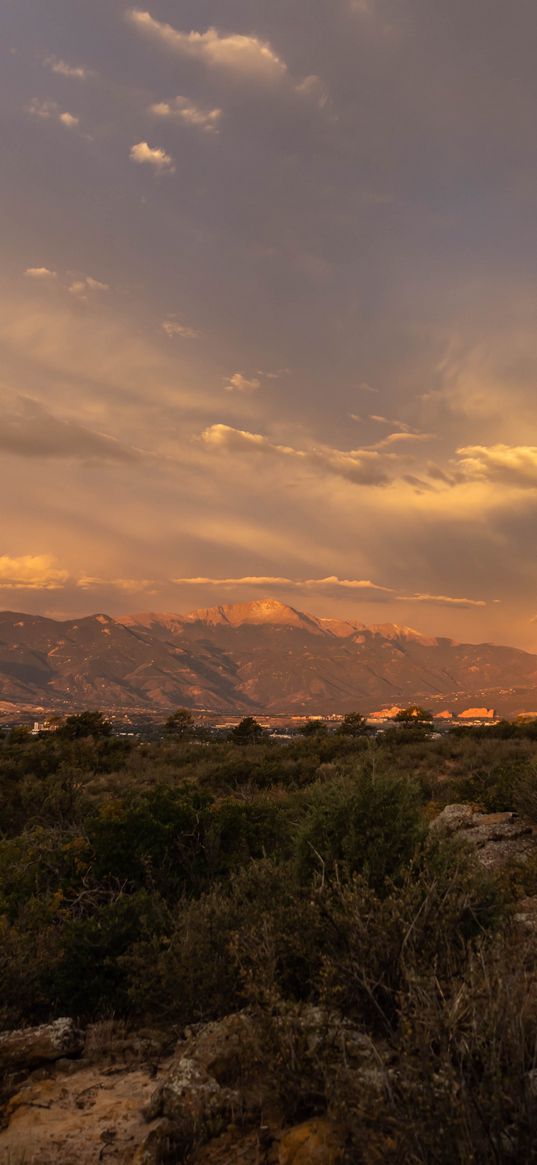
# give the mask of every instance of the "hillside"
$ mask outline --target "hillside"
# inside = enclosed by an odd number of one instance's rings
[[[464,644],[445,638],[428,637],[411,628],[394,624],[367,626],[358,622],[317,617],[272,600],[198,610],[185,615],[147,612],[114,619],[104,613],[67,621],[11,612],[0,613],[0,705],[3,710],[43,708],[62,710],[86,707],[167,710],[180,705],[212,711],[251,712],[341,713],[358,708],[366,713],[387,705],[419,700],[438,710],[447,706],[459,711],[470,703],[493,705],[506,715],[537,705],[537,656],[513,648],[488,644]]]

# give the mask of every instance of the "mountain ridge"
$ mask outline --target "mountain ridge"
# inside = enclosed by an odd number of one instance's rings
[[[504,645],[461,643],[448,637],[424,635],[414,628],[392,623],[367,625],[359,621],[315,616],[270,597],[249,603],[222,604],[181,614],[169,612],[143,612],[114,617],[102,612],[67,620],[10,611],[0,612],[0,707],[70,710],[85,707],[168,712],[179,705],[213,712],[324,714],[357,710],[370,713],[387,704],[425,703],[437,710],[449,704],[456,711],[470,704],[494,704],[505,715],[537,705],[537,655]]]

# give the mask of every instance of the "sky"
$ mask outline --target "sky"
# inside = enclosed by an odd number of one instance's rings
[[[304,610],[372,623],[395,622],[468,641],[508,642],[537,652],[537,137],[537,8],[532,0],[215,0],[149,0],[140,7],[120,0],[4,0],[0,7],[0,118],[3,156],[0,174],[0,474],[1,480],[0,607],[65,618],[94,612],[177,611],[271,596]]]

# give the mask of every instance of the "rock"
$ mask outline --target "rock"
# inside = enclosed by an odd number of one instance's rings
[[[181,1057],[191,1059],[213,1077],[223,1086],[230,1083],[235,1084],[243,1075],[249,1075],[259,1058],[259,1048],[258,1035],[255,1020],[248,1012],[239,1012],[227,1016],[221,1020],[204,1025],[181,1046]]]
[[[174,1123],[163,1117],[153,1125],[132,1158],[132,1165],[159,1165],[163,1161],[169,1159],[170,1154],[176,1145],[175,1128]]]
[[[446,806],[436,818],[431,822],[431,830],[441,830],[450,834],[472,827],[475,810],[471,805],[465,804],[452,804]]]
[[[273,1020],[276,1026],[286,1027],[291,1035],[297,1037],[306,1061],[313,1066],[322,1062],[339,1075],[343,1074],[361,1091],[366,1091],[370,1097],[381,1098],[385,1093],[390,1074],[390,1070],[384,1050],[374,1044],[370,1037],[357,1030],[353,1024],[338,1013],[322,1007],[310,1005],[299,1005],[285,1009],[285,1013]]]
[[[461,835],[467,843],[474,848],[477,860],[482,867],[490,870],[499,869],[513,861],[525,862],[533,856],[537,856],[537,828],[529,821],[512,812],[484,814],[465,804],[446,806],[430,826],[432,833],[442,833],[452,836]]]
[[[358,1031],[338,1014],[323,1008],[307,1005],[290,1007],[269,1017],[242,1012],[191,1030],[180,1045],[166,1077],[155,1091],[144,1114],[149,1121],[163,1116],[174,1123],[178,1145],[185,1149],[193,1143],[202,1144],[221,1132],[238,1113],[259,1111],[266,1099],[266,1069],[263,1063],[262,1046],[282,1034],[300,1042],[301,1054],[313,1066],[321,1059],[346,1075],[356,1088],[374,1098],[383,1097],[386,1085],[387,1071],[379,1054],[368,1037]]]
[[[163,1116],[173,1123],[175,1142],[180,1149],[187,1150],[194,1142],[202,1143],[221,1132],[241,1107],[240,1097],[238,1092],[220,1086],[216,1079],[192,1059],[183,1057],[172,1065],[164,1081],[155,1092],[145,1112],[146,1118],[150,1120]]]
[[[528,931],[537,932],[537,897],[528,897],[520,900],[516,904],[516,911],[514,915],[514,921],[525,928]]]
[[[495,711],[496,710],[484,707],[471,707],[461,711],[458,715],[458,719],[462,721],[467,720],[482,720],[489,721],[495,719]]]
[[[279,1165],[340,1165],[344,1159],[344,1147],[342,1139],[335,1126],[329,1121],[323,1118],[317,1118],[308,1121],[287,1131],[280,1140],[278,1161]]]
[[[66,1057],[78,1055],[82,1051],[84,1044],[84,1035],[76,1029],[73,1019],[62,1018],[49,1024],[34,1028],[22,1029],[0,1033],[0,1069],[10,1071],[21,1069],[31,1069],[44,1063],[57,1061]]]
[[[24,1162],[33,1165],[95,1165],[99,1162],[112,1162],[116,1165],[132,1165],[136,1148],[143,1145],[147,1150],[159,1140],[154,1133],[156,1126],[148,1125],[141,1114],[155,1087],[144,1066],[125,1067],[122,1071],[107,1076],[96,1064],[86,1065],[81,1060],[82,1070],[73,1075],[51,1073],[48,1080],[36,1083],[32,1076],[5,1105],[3,1111],[4,1127],[0,1128],[0,1162],[4,1165]],[[159,1134],[162,1150],[162,1161],[167,1160],[164,1154],[166,1126],[159,1122]],[[148,1165],[159,1158],[147,1156],[142,1165]]]
[[[174,1123],[177,1143],[185,1148],[194,1142],[201,1143],[221,1132],[243,1106],[243,1097],[239,1089],[242,1082],[250,1077],[258,1060],[258,1047],[254,1020],[247,1012],[241,1012],[187,1031],[187,1038],[179,1045],[176,1057],[165,1079],[156,1090],[146,1111],[146,1117],[151,1120],[163,1116]]]

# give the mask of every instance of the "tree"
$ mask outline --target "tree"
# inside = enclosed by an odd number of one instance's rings
[[[183,741],[192,740],[195,735],[196,730],[192,713],[186,709],[180,708],[167,719],[164,725],[164,733],[168,736]]]
[[[57,730],[57,734],[60,738],[68,740],[81,739],[91,737],[98,739],[109,737],[112,733],[112,726],[110,722],[104,719],[103,714],[98,711],[87,710],[79,714],[69,716]]]
[[[26,744],[31,738],[31,733],[29,725],[19,725],[12,728],[9,733],[8,739],[10,744]]]
[[[433,721],[432,713],[428,710],[416,705],[412,705],[399,711],[393,718],[396,724],[406,727],[416,727],[420,728]]]
[[[357,712],[351,712],[345,716],[337,731],[340,734],[353,737],[362,736],[367,730],[367,721],[364,716]]]
[[[307,738],[322,735],[326,735],[327,731],[326,725],[322,721],[314,719],[306,721],[299,729],[300,733]]]
[[[262,727],[253,717],[249,716],[242,719],[231,731],[230,738],[233,743],[239,745],[258,744],[264,738],[265,733]]]

